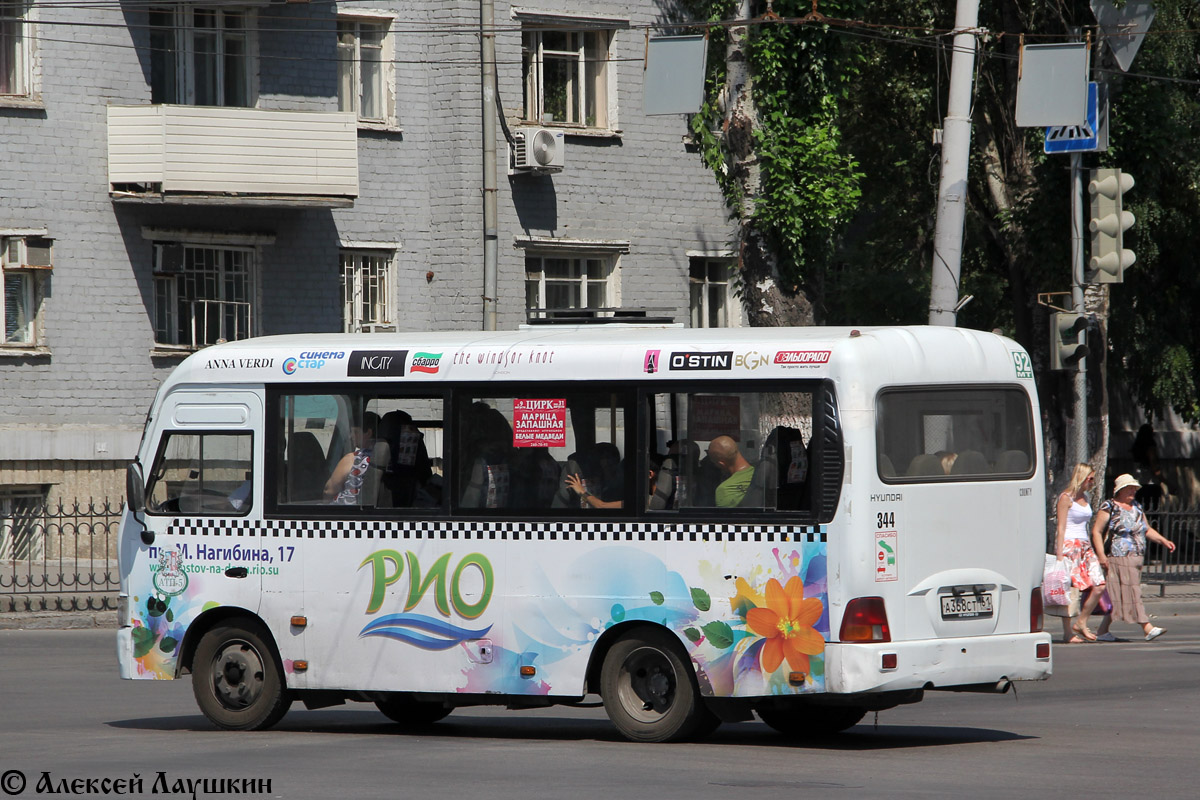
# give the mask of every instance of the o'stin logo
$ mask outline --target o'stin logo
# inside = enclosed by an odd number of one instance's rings
[[[284,373],[290,375],[295,373],[298,365],[296,358],[288,358],[283,361],[282,368]]]

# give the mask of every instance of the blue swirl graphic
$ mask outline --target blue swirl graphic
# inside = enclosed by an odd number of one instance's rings
[[[391,615],[374,620],[366,625],[360,633],[360,637],[377,636],[398,640],[428,650],[446,650],[465,641],[485,637],[493,625],[477,630],[472,630],[456,626],[438,619],[422,615],[404,613]]]

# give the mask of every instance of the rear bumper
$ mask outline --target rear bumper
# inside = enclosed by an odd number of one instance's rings
[[[831,643],[826,646],[826,688],[830,693],[850,693],[964,686],[995,683],[1001,680],[1044,680],[1052,674],[1051,657],[1037,658],[1037,644],[1050,644],[1051,638],[1047,632],[1034,633],[905,641],[877,644],[851,644]],[[897,665],[894,669],[883,669],[884,654],[895,654]]]
[[[120,678],[125,679],[131,679],[137,677],[134,670],[132,626],[117,629],[116,645],[117,656]]]

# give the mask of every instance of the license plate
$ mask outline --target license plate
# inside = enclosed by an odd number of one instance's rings
[[[993,616],[993,600],[991,594],[964,594],[955,595],[940,595],[942,619],[949,619],[986,618]]]

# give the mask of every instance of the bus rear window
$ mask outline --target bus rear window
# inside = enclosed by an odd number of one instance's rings
[[[877,467],[880,478],[889,483],[911,483],[1021,479],[1033,474],[1034,443],[1031,405],[1027,395],[1020,387],[930,387],[884,390],[877,397]]]

